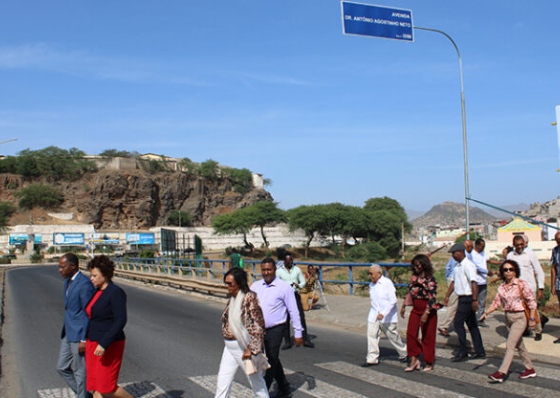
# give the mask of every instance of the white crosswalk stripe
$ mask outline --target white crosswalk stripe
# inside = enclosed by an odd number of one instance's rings
[[[401,377],[373,371],[343,362],[332,362],[317,364],[315,366],[340,374],[395,391],[412,395],[416,397],[439,398],[460,397],[465,398],[469,396],[444,389],[413,381],[407,380],[405,374]]]
[[[550,396],[554,392],[551,390],[514,381],[518,378],[515,374],[511,374],[509,379],[503,383],[489,383],[490,380],[487,375],[480,374],[464,370],[460,370],[439,366],[435,366],[431,374],[452,379],[459,379],[463,382],[480,386],[484,386],[488,388],[519,395],[531,397],[539,396],[544,397]]]
[[[119,386],[121,386],[135,398],[171,398],[166,392],[157,385],[151,382],[141,381],[142,382],[119,383]],[[55,389],[45,389],[37,391],[39,398],[74,398],[77,396],[68,388],[57,388]]]
[[[318,380],[314,380],[314,386],[310,390],[308,380],[308,376],[288,369],[284,369],[285,373],[288,377],[292,387],[297,386],[302,386],[295,390],[317,398],[368,398],[365,396]],[[216,391],[217,380],[217,376],[203,376],[189,377],[190,380],[207,390],[213,393]],[[234,381],[232,388],[231,396],[242,398],[252,398],[253,394],[251,389]]]

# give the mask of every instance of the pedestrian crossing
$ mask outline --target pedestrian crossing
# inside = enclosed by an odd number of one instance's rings
[[[146,381],[139,381],[141,382],[119,383],[119,385],[135,398],[172,398],[163,389],[156,384]],[[76,394],[68,388],[55,388],[53,389],[45,389],[37,391],[39,398],[76,398]]]
[[[388,395],[433,398],[465,398],[485,396],[502,397],[560,397],[560,369],[536,364],[538,378],[529,380],[518,380],[517,373],[513,372],[507,381],[499,384],[489,382],[488,374],[495,372],[500,363],[500,358],[470,360],[466,363],[450,364],[447,360],[453,356],[452,351],[447,349],[436,349],[437,360],[434,369],[428,373],[417,372],[405,373],[404,369],[407,365],[394,360],[384,360],[379,368],[363,368],[356,364],[340,361],[316,363],[315,367],[327,372],[321,372],[321,379],[312,377],[313,371],[309,368],[306,374],[285,369],[288,380],[294,390],[294,397],[337,398],[362,398],[375,396],[384,396],[383,391],[387,391]],[[213,394],[216,390],[217,375],[189,377],[191,381]],[[254,397],[251,389],[240,383],[234,383],[230,397],[249,398]],[[362,385],[354,391],[336,386],[336,380],[345,380],[343,385],[352,386],[348,379],[353,380]],[[364,395],[367,386],[371,387],[371,394]],[[515,360],[512,369],[521,369]]]

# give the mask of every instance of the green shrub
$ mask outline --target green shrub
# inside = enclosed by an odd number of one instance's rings
[[[16,210],[12,203],[5,201],[0,201],[0,229],[2,229],[6,227],[10,218],[14,213]]]
[[[222,171],[222,176],[228,176],[232,181],[234,191],[244,194],[250,191],[253,187],[252,172],[246,168],[242,169],[230,168],[223,168]]]
[[[155,258],[155,251],[153,250],[144,250],[140,252],[139,257],[142,258]]]
[[[47,209],[56,207],[63,203],[64,200],[62,195],[57,188],[49,185],[41,185],[35,184],[23,189],[15,194],[19,199],[19,205],[21,208],[30,210],[35,207],[41,207]]]
[[[375,262],[380,260],[386,258],[386,249],[376,242],[368,242],[363,244],[353,246],[346,252],[346,257],[357,261],[370,262]]]
[[[66,180],[73,181],[79,179],[84,173],[96,170],[95,163],[89,160],[84,159],[85,153],[77,148],[73,148],[66,150],[51,146],[43,149],[34,151],[27,149],[19,152],[15,162],[15,170],[11,171],[29,178],[43,176],[51,181]],[[9,167],[13,168],[13,164]]]
[[[33,263],[41,263],[44,258],[44,255],[39,253],[32,253],[29,258],[32,264]]]
[[[178,210],[174,210],[169,213],[167,217],[167,221],[169,225],[178,226],[190,226],[192,223],[192,216],[187,212]]]
[[[216,180],[218,176],[218,163],[212,159],[208,159],[200,165],[200,174],[203,178],[211,180]]]

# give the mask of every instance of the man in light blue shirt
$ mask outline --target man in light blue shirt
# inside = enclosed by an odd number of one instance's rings
[[[300,322],[303,328],[303,338],[305,347],[313,348],[314,344],[309,340],[305,318],[305,313],[303,309],[301,298],[299,293],[299,289],[305,287],[306,281],[301,269],[293,264],[293,258],[291,254],[286,254],[284,261],[284,267],[280,268],[277,268],[276,275],[291,286],[293,290],[299,312]],[[290,328],[288,327],[285,331],[285,345],[281,349],[287,349],[291,348]]]

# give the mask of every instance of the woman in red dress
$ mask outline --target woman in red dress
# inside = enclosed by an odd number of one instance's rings
[[[433,275],[433,270],[432,265],[428,256],[420,254],[414,257],[411,263],[413,274],[410,282],[408,295],[412,299],[412,303],[407,303],[406,300],[401,309],[401,316],[404,320],[405,308],[406,304],[414,306],[409,316],[407,331],[407,347],[408,355],[411,359],[410,365],[404,370],[408,372],[420,369],[421,363],[418,358],[422,353],[425,364],[423,371],[426,372],[433,370],[435,359],[435,351],[437,320],[437,306],[436,302],[437,292],[437,282]],[[419,330],[422,330],[422,340],[419,339]]]
[[[117,385],[125,344],[125,336],[123,330],[127,320],[125,291],[111,282],[115,267],[113,262],[108,256],[102,255],[93,258],[88,265],[91,275],[91,281],[98,290],[85,309],[90,319],[86,343],[86,366],[87,374],[86,378],[87,390],[93,392],[95,398],[105,397],[126,398],[133,398],[125,390]]]

